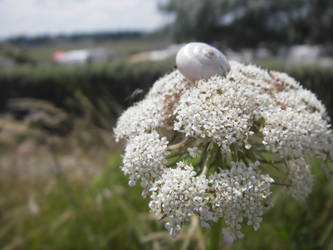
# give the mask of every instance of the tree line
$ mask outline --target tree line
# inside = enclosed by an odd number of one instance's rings
[[[262,44],[278,45],[282,44],[286,45],[303,43],[314,44],[331,44],[333,40],[333,0],[199,0],[169,0],[160,4],[160,9],[164,12],[171,13],[175,16],[175,20],[171,28],[175,41],[197,40],[209,42],[216,41],[224,41],[228,46],[235,47],[255,47]]]

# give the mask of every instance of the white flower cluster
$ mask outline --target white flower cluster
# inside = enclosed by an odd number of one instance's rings
[[[150,190],[152,192],[151,197],[151,201],[149,204],[150,209],[157,214],[168,217],[169,221],[166,223],[166,227],[171,236],[175,237],[178,232],[180,232],[182,223],[190,218],[194,213],[206,215],[205,211],[208,211],[207,203],[209,198],[207,194],[208,182],[207,178],[204,176],[196,176],[196,173],[191,166],[186,165],[182,162],[179,162],[176,169],[167,168],[160,179],[156,181],[154,185]],[[203,219],[207,220],[207,216]]]
[[[325,119],[325,109],[310,91],[304,89],[293,79],[282,73],[274,72],[268,72],[251,65],[247,66],[231,61],[231,70],[226,77],[214,76],[207,80],[198,81],[196,87],[191,88],[182,95],[175,111],[176,118],[173,129],[184,133],[189,136],[214,139],[225,151],[230,150],[230,145],[236,143],[250,147],[247,140],[253,133],[254,122],[264,121],[261,127],[264,144],[268,150],[280,153],[282,157],[292,154],[297,154],[300,158],[306,152],[325,158],[332,146],[328,141],[328,136],[332,133],[329,129],[329,124]]]
[[[228,227],[223,229],[226,238],[228,236],[228,242],[232,242],[238,238],[243,238],[243,235],[240,230],[241,226],[245,219],[247,219],[247,225],[252,226],[255,231],[259,229],[264,211],[264,202],[270,195],[270,185],[275,181],[267,175],[262,175],[256,172],[257,167],[261,164],[258,161],[247,166],[242,162],[231,162],[231,170],[224,170],[220,173],[215,173],[209,177],[209,182],[215,193],[210,202],[215,215],[219,217],[223,217]]]
[[[123,160],[123,164],[122,170],[125,175],[129,175],[129,185],[132,186],[136,185],[137,180],[141,179],[141,184],[144,188],[143,196],[147,195],[146,194],[150,184],[162,174],[164,165],[168,162],[165,157],[168,153],[166,149],[167,149],[167,141],[165,137],[161,138],[157,132],[153,131],[152,133],[144,133],[130,138],[126,146],[125,153]]]
[[[252,226],[256,231],[260,226],[264,209],[264,200],[270,196],[270,186],[274,181],[270,176],[258,174],[255,170],[261,164],[258,162],[246,165],[242,162],[231,162],[231,170],[224,170],[220,173],[216,173],[207,178],[203,175],[197,175],[192,166],[187,165],[183,162],[179,162],[176,169],[166,169],[160,179],[155,182],[154,186],[150,189],[151,195],[151,199],[149,206],[152,211],[162,217],[167,217],[169,221],[165,225],[171,236],[175,237],[178,232],[180,232],[183,222],[189,219],[193,214],[197,214],[201,221],[202,226],[209,228],[209,222],[218,220],[223,217],[228,227],[223,230],[228,236],[230,241],[243,237],[241,230],[241,225],[247,218],[247,225]]]
[[[118,120],[116,128],[114,130],[116,141],[143,133],[149,133],[151,130],[163,127],[168,125],[168,121],[173,118],[173,110],[179,98],[185,90],[192,85],[177,71],[174,71],[155,83],[145,99],[126,110]]]
[[[303,199],[309,195],[311,193],[313,184],[313,180],[310,166],[309,165],[306,161],[306,160],[302,158],[297,158],[299,159],[288,160],[286,164],[287,171],[288,173],[288,177],[290,184],[291,185],[286,188],[295,199]]]
[[[177,69],[158,80],[144,99],[125,111],[119,119],[114,131],[116,140],[125,139],[126,145],[122,169],[125,174],[129,176],[129,184],[134,185],[139,179],[144,188],[143,196],[150,196],[150,209],[156,214],[167,221],[166,226],[171,236],[175,236],[181,230],[182,224],[195,214],[199,217],[203,226],[208,227],[210,222],[223,218],[227,226],[223,231],[227,242],[231,242],[238,238],[242,238],[241,227],[245,223],[257,230],[261,222],[266,200],[271,194],[270,189],[273,179],[266,174],[270,171],[264,168],[267,161],[262,154],[263,151],[274,153],[286,167],[277,166],[286,176],[285,188],[295,198],[304,198],[312,191],[312,178],[309,164],[305,160],[308,155],[325,160],[333,160],[333,137],[324,107],[314,94],[302,88],[300,84],[284,73],[263,70],[255,66],[230,61],[231,71],[224,76],[213,76],[208,79],[190,82]]]

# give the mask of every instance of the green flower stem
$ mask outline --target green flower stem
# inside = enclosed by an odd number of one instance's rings
[[[171,158],[173,158],[177,157],[175,158],[177,159],[173,159],[169,158],[168,161],[169,159],[169,163],[165,166],[169,167],[174,166],[177,162],[186,158],[187,154],[186,152],[179,154],[178,156],[176,155]]]
[[[206,174],[208,170],[214,162],[216,157],[217,152],[216,151],[216,147],[215,149],[213,143],[209,143],[205,150],[205,154],[202,155],[202,158],[204,155],[205,159],[203,157],[201,161],[201,162],[204,161],[203,166],[202,172],[201,172],[200,176],[205,175],[207,175]]]
[[[169,159],[179,156],[181,156],[188,153],[186,152],[188,151],[184,150],[182,151],[174,151],[169,153],[171,154],[168,154],[166,158]]]
[[[252,151],[253,150],[249,150],[247,151],[247,155],[251,160],[252,162],[256,162],[257,160],[256,156],[255,155]]]
[[[168,152],[169,151],[171,151],[178,150],[183,147],[187,145],[187,144],[191,142],[191,139],[187,137],[188,138],[186,138],[182,141],[176,144],[170,145],[167,147]]]
[[[204,167],[205,162],[207,158],[208,149],[209,143],[206,143],[206,145],[204,145],[200,158],[200,160],[198,166],[203,169]]]
[[[204,163],[204,165],[201,173],[200,176],[205,175],[208,169],[208,166],[210,158],[210,153],[208,153]]]
[[[216,223],[212,223],[210,235],[210,244],[208,249],[211,250],[219,250],[220,248],[220,239],[222,236],[222,219],[218,219],[220,220]]]

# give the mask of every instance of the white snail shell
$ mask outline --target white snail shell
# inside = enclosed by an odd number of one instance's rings
[[[216,48],[205,43],[197,42],[189,43],[180,49],[176,57],[176,65],[179,70],[185,77],[194,82],[194,81],[202,79],[207,79],[211,76],[216,75],[224,75],[230,70],[230,66],[225,56]]]

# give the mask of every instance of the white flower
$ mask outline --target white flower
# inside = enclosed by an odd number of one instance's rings
[[[274,155],[274,161],[285,162],[285,169],[277,163],[276,168],[288,172],[284,183],[289,193],[296,199],[303,199],[312,191],[312,178],[310,166],[305,160],[308,155],[324,160],[333,160],[333,134],[328,122],[325,108],[312,92],[305,89],[294,79],[283,73],[265,70],[253,65],[245,65],[235,62],[230,62],[231,70],[224,76],[215,76],[190,83],[177,69],[158,80],[143,100],[127,110],[120,117],[114,130],[116,140],[127,139],[122,169],[125,175],[129,175],[129,184],[134,186],[139,179],[144,188],[143,196],[150,196],[151,200],[149,206],[152,211],[167,221],[165,225],[171,236],[175,237],[180,231],[183,224],[194,214],[198,216],[203,227],[208,228],[211,222],[223,219],[226,225],[223,231],[225,243],[230,243],[245,236],[241,231],[244,223],[256,230],[260,227],[265,206],[271,193],[270,186],[274,181],[266,172],[267,161],[261,153],[265,151]]]
[[[174,125],[174,129],[183,133],[187,136],[202,138],[210,138],[216,142],[226,151],[230,151],[230,144],[237,143],[250,150],[251,146],[247,141],[251,134],[254,123],[260,123],[264,146],[269,150],[280,153],[283,158],[293,153],[301,156],[306,153],[310,153],[318,157],[324,158],[331,149],[332,145],[328,138],[332,133],[325,118],[326,112],[324,107],[310,91],[304,89],[293,79],[283,73],[265,71],[252,65],[247,66],[231,61],[231,70],[226,77],[214,76],[206,80],[201,80],[197,82],[195,87],[190,88],[182,95],[174,112],[176,119]]]
[[[166,169],[159,180],[156,181],[150,191],[152,192],[151,197],[151,201],[149,204],[150,209],[155,213],[167,217],[168,221],[166,227],[172,237],[174,237],[180,232],[183,222],[187,220],[195,213],[202,216],[201,220],[205,221],[212,217],[208,210],[208,199],[206,191],[208,187],[208,181],[205,176],[196,176],[196,172],[194,171],[192,166],[186,165],[183,162],[179,162],[176,169]]]
[[[240,230],[241,226],[245,219],[247,220],[247,225],[252,226],[255,231],[259,229],[264,209],[264,202],[270,195],[270,185],[275,181],[267,175],[262,175],[257,172],[257,168],[260,163],[258,162],[247,166],[242,162],[231,162],[232,166],[230,170],[224,170],[220,173],[216,173],[209,178],[209,182],[212,189],[216,192],[211,198],[211,203],[212,209],[217,217],[223,217],[228,227],[224,230],[225,234],[225,238],[228,242],[238,238],[243,238],[243,234]]]
[[[168,125],[169,120],[173,114],[173,111],[179,98],[184,91],[192,84],[185,79],[178,71],[174,71],[157,81],[144,100],[137,103],[133,106],[127,109],[120,117],[117,122],[116,128],[114,130],[116,141],[145,132],[149,132],[154,129]]]
[[[256,102],[255,97],[246,85],[236,82],[230,81],[220,76],[215,76],[206,81],[202,80],[197,82],[197,86],[190,89],[181,96],[179,103],[174,113],[176,118],[174,129],[183,133],[187,136],[202,138],[211,138],[220,145],[225,151],[229,151],[231,144],[237,142],[241,143],[246,142],[254,120],[254,111],[256,108]]]
[[[165,124],[165,118],[164,113],[161,112],[160,109],[161,104],[158,99],[145,99],[126,110],[117,121],[117,125],[114,131],[116,140],[118,141],[121,139],[130,137],[138,135],[142,133],[148,133],[152,130],[161,127]]]
[[[134,137],[131,137],[126,145],[125,154],[123,158],[123,165],[122,170],[125,175],[129,175],[129,185],[132,186],[136,185],[137,180],[141,179],[142,185],[145,189],[143,195],[147,195],[147,189],[149,188],[149,184],[153,182],[157,178],[159,178],[167,161],[165,157],[167,156],[167,141],[165,137],[160,139],[159,135],[155,130],[150,133],[143,133]]]
[[[290,160],[286,162],[286,166],[288,175],[288,179],[291,184],[287,189],[289,191],[293,198],[298,199],[303,199],[305,198],[311,193],[313,184],[313,179],[310,166],[309,165],[306,161],[306,160],[302,158],[300,158],[296,159]]]
[[[201,150],[196,146],[192,147],[187,148],[187,150],[190,156],[194,158],[198,156],[201,152]]]

